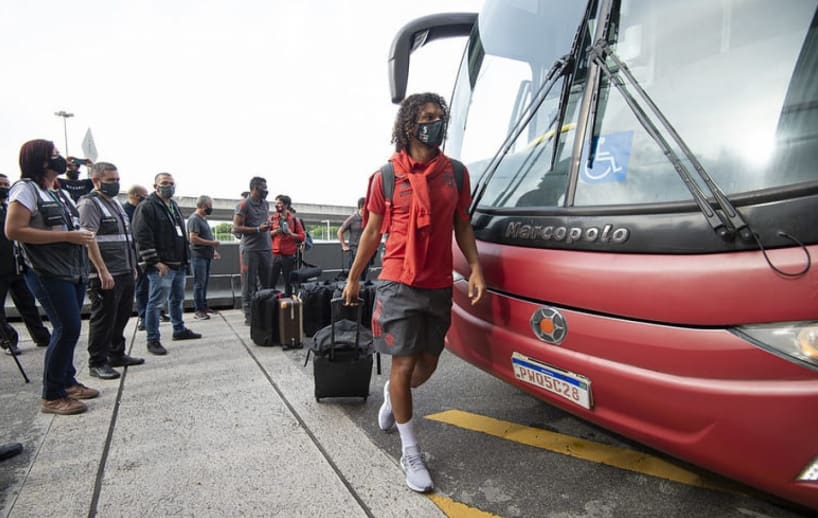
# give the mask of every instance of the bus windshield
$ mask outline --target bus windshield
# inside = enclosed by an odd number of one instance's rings
[[[597,20],[582,20],[584,6],[564,2],[555,10],[553,0],[502,3],[489,0],[471,37],[461,68],[454,97],[447,153],[467,163],[477,178],[497,154],[480,207],[489,208],[596,206],[665,203],[691,200],[691,195],[665,152],[650,136],[608,77],[603,75],[597,87],[592,128],[587,131],[576,182],[568,182],[579,106],[585,86],[583,68],[590,65],[586,51]],[[818,38],[816,0],[794,0],[783,6],[772,0],[692,0],[688,2],[649,0],[615,0],[607,36],[607,48],[625,65],[719,187],[728,195],[791,187],[818,180],[818,88]],[[535,95],[555,60],[569,53],[578,27],[582,52],[574,73],[566,76],[544,98]],[[561,99],[566,111],[559,129],[556,122]],[[501,146],[513,127],[517,138]],[[535,112],[531,118],[520,117],[529,107]],[[682,162],[693,171],[690,160],[682,155]],[[571,95],[560,97],[564,85]],[[588,159],[593,141],[593,161]]]

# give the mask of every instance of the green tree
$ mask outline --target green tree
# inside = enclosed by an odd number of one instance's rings
[[[215,239],[222,241],[231,241],[235,239],[231,232],[232,228],[232,223],[218,223],[214,228],[214,235]]]

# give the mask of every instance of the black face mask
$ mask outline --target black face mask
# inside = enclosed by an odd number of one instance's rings
[[[205,215],[209,215],[208,216],[212,214],[212,207],[207,207],[203,209],[205,210],[204,211]]]
[[[79,175],[78,171],[67,171],[66,173],[66,177],[72,180],[78,180],[79,176]]]
[[[111,197],[115,197],[119,194],[120,188],[120,182],[114,182],[112,183],[100,183],[99,190],[103,193]]]
[[[0,200],[4,200],[9,197],[8,196],[10,189],[9,187],[0,187]]]
[[[48,163],[47,168],[51,170],[56,171],[60,175],[65,173],[67,168],[67,164],[66,159],[61,156],[57,156],[56,158],[51,158]]]
[[[166,185],[162,186],[157,186],[157,192],[165,199],[169,199],[173,197],[175,193],[175,185]]]
[[[416,138],[421,142],[430,146],[438,147],[442,144],[445,134],[446,127],[443,120],[439,120],[431,122],[418,123]]]
[[[266,199],[269,193],[269,191],[267,190],[259,190],[260,199],[262,200]]]

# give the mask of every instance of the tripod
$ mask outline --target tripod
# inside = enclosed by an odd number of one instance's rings
[[[14,353],[14,349],[18,341],[17,333],[7,323],[3,322],[2,325],[2,331],[0,331],[0,348],[9,351],[26,383],[31,382],[27,375],[18,358],[16,353]],[[12,334],[8,333],[9,328],[14,333]]]

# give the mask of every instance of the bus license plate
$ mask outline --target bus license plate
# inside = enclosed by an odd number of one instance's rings
[[[512,358],[512,362],[515,378],[548,391],[587,409],[591,409],[592,404],[591,389],[591,381],[586,377],[548,365],[514,351]]]

